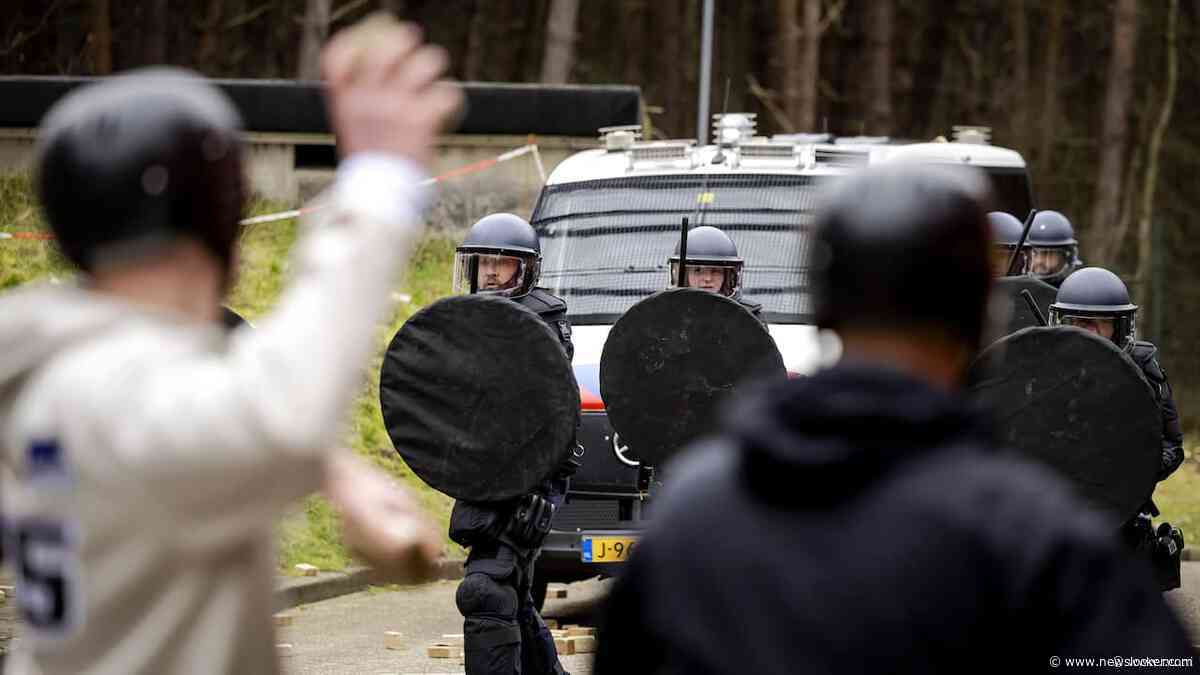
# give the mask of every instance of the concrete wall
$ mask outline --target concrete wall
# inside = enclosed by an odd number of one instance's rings
[[[442,197],[435,207],[435,223],[451,226],[495,210],[510,210],[527,215],[543,183],[531,154],[487,170],[448,179],[440,185]],[[296,167],[297,147],[334,147],[333,135],[247,132],[246,137],[247,176],[253,191],[263,197],[289,205],[297,204],[315,194],[333,179],[332,167]],[[571,153],[598,146],[595,138],[548,136],[535,138],[513,135],[451,135],[441,138],[432,169],[435,176],[488,159],[532,141],[539,145],[539,152],[547,174]],[[36,129],[0,128],[0,172],[23,171],[31,168],[36,137]]]

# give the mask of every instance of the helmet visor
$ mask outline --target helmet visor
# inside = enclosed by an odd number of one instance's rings
[[[1061,274],[1067,270],[1071,264],[1074,257],[1072,251],[1068,248],[1059,248],[1035,247],[1030,250],[1028,272],[1037,278],[1051,278]]]
[[[690,263],[686,265],[687,286],[727,296],[734,296],[740,288],[740,269],[735,266],[704,264],[699,263],[695,264]],[[678,260],[672,260],[669,265],[670,273],[667,287],[673,288],[678,285],[679,271],[679,264]]]
[[[997,277],[1009,276],[1009,263],[1015,246],[1001,244],[994,247],[992,251],[992,261],[993,275]],[[1024,249],[1018,254],[1014,275],[1021,275],[1026,273],[1028,262],[1028,251]]]
[[[455,258],[454,281],[453,291],[458,294],[491,293],[508,297],[518,297],[530,292],[533,281],[533,276],[527,260],[521,257],[494,253],[457,252]]]
[[[1073,313],[1066,312],[1052,307],[1050,311],[1049,323],[1056,326],[1063,325],[1083,329],[1110,340],[1120,347],[1124,347],[1136,338],[1136,311],[1112,315]]]

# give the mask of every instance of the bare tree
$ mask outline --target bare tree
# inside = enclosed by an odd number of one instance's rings
[[[320,56],[321,48],[328,34],[331,12],[331,0],[306,0],[306,8],[303,25],[300,45],[299,58],[296,77],[302,80],[315,80],[320,79]]]
[[[477,80],[482,79],[486,53],[490,3],[480,0],[476,4],[471,16],[466,52],[463,58],[463,66],[464,80]]]
[[[214,72],[217,51],[220,40],[220,23],[224,8],[224,0],[208,0],[202,27],[201,37],[196,52],[195,61],[198,68],[205,72]]]
[[[545,83],[560,84],[567,82],[574,62],[577,17],[579,8],[579,0],[552,0],[547,25],[541,73],[541,81]]]
[[[868,133],[889,134],[894,132],[891,79],[893,58],[894,8],[893,0],[873,0],[868,5],[866,22],[867,42],[868,77],[865,89]]]
[[[1108,70],[1103,123],[1100,139],[1100,157],[1087,244],[1094,251],[1105,251],[1119,212],[1122,192],[1121,175],[1126,159],[1129,108],[1132,91],[1137,29],[1137,0],[1117,0],[1113,14],[1113,48]]]
[[[167,62],[167,39],[168,23],[167,0],[149,0],[146,4],[146,17],[144,25],[143,64],[162,64]]]
[[[93,5],[91,41],[93,62],[93,73],[97,75],[107,75],[113,71],[113,45],[110,0],[94,0]]]
[[[1179,70],[1177,44],[1178,0],[1170,0],[1168,11],[1166,43],[1167,73],[1166,90],[1162,106],[1147,149],[1148,156],[1138,226],[1138,249],[1136,280],[1136,303],[1144,308],[1149,304],[1150,270],[1153,251],[1152,244],[1152,220],[1154,216],[1154,199],[1159,169],[1160,154],[1166,131],[1169,125],[1176,96]],[[1142,320],[1146,321],[1149,313],[1144,311]],[[1155,302],[1163,302],[1162,298],[1155,297]]]
[[[1041,131],[1036,157],[1040,173],[1049,176],[1053,163],[1052,150],[1057,128],[1058,110],[1059,102],[1058,85],[1060,54],[1062,47],[1063,23],[1065,11],[1065,0],[1053,0],[1048,20],[1042,72],[1041,113],[1040,117]]]
[[[1009,21],[1011,25],[1013,41],[1013,70],[1012,87],[1002,99],[1010,102],[1011,126],[1013,138],[1026,138],[1028,119],[1027,115],[1028,107],[1026,103],[1029,90],[1029,59],[1028,30],[1024,0],[1013,0],[1009,5]]]

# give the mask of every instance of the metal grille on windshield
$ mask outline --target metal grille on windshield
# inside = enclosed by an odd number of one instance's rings
[[[765,316],[772,323],[809,323],[811,312],[804,262],[813,212],[822,177],[779,174],[637,176],[546,186],[531,219],[540,236],[543,254],[542,285],[567,301],[573,323],[611,323],[639,300],[667,286],[668,259],[678,247],[681,217],[689,216],[689,226],[712,225],[725,231],[734,241],[745,261],[742,294],[752,302],[762,303]]]

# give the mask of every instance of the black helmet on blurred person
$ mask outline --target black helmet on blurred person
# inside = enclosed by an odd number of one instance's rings
[[[541,260],[540,242],[537,233],[527,221],[513,214],[499,213],[486,216],[475,223],[468,232],[462,244],[456,248],[454,279],[454,292],[459,293],[489,293],[511,298],[519,298],[529,293],[537,284],[540,276]]]
[[[718,228],[710,226],[700,226],[689,231],[687,235],[687,279],[689,287],[698,288],[730,297],[736,297],[741,289],[741,281],[744,262],[731,238]],[[680,253],[678,243],[674,253],[669,259],[669,287],[677,287],[679,276]]]
[[[1011,214],[1001,211],[988,212],[988,221],[991,228],[994,245],[992,256],[992,262],[993,274],[998,277],[1008,276],[1010,260],[1013,252],[1019,243],[1024,229],[1023,223]],[[1025,274],[1028,261],[1028,248],[1026,244],[1018,258],[1016,267],[1012,274],[1017,275]]]
[[[1040,211],[1035,215],[1027,241],[1029,248],[1028,272],[1035,277],[1056,285],[1061,284],[1066,277],[1081,266],[1078,256],[1078,245],[1071,222],[1062,214],[1055,210]]]
[[[1103,268],[1090,267],[1078,270],[1068,276],[1059,288],[1056,300],[1049,308],[1049,321],[1051,325],[1070,325],[1084,329],[1111,340],[1122,349],[1129,347],[1136,338],[1136,317],[1138,306],[1131,303],[1127,287],[1117,275]]]
[[[190,71],[171,68],[154,68],[134,71],[79,88],[56,103],[44,117],[39,133],[36,182],[43,209],[63,254],[85,272],[154,254],[186,237],[199,242],[225,266],[225,284],[231,280],[233,255],[244,200],[239,114],[223,93]]]
[[[916,328],[947,332],[974,352],[981,344],[992,277],[989,256],[992,239],[987,217],[990,194],[985,176],[971,168],[903,164],[876,167],[849,178],[835,187],[818,213],[808,266],[812,275],[815,318],[818,326],[836,330],[853,327],[886,330]]]

